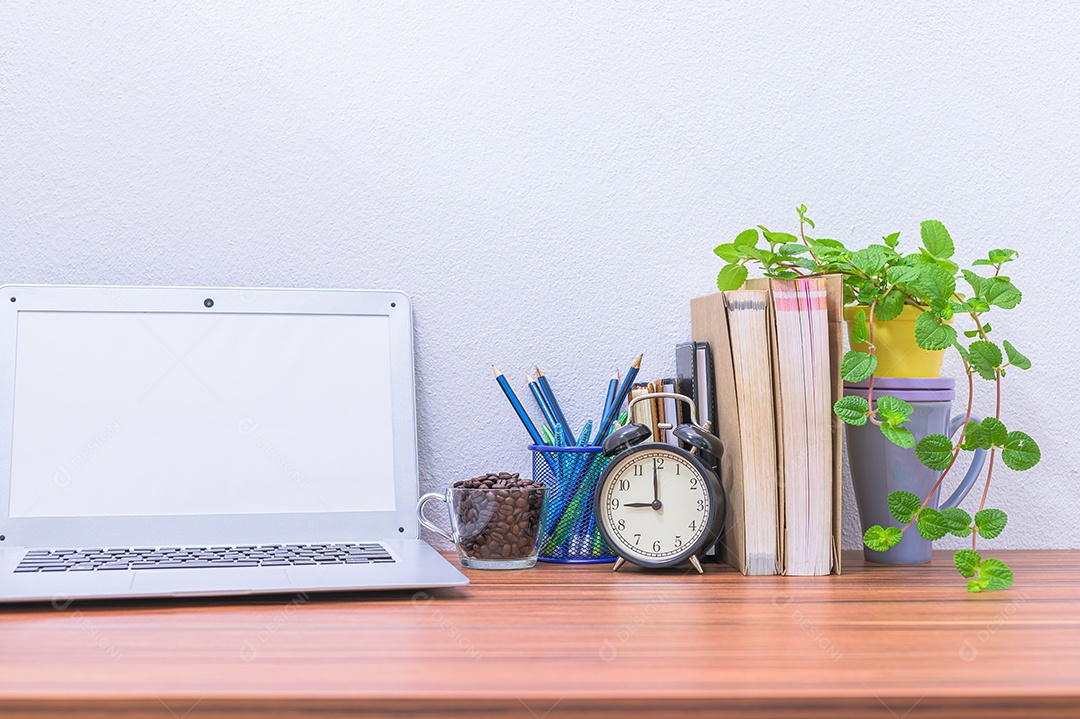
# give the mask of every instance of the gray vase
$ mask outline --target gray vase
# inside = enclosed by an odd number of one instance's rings
[[[913,449],[904,449],[887,440],[876,425],[868,424],[861,427],[845,426],[848,457],[863,534],[871,525],[902,527],[894,520],[887,506],[888,494],[903,489],[925,499],[941,474],[924,466],[917,458]],[[874,396],[891,395],[908,402],[914,410],[906,427],[914,434],[916,442],[929,434],[954,435],[963,423],[964,415],[949,418],[955,392],[953,378],[875,378]],[[872,562],[891,564],[914,564],[930,562],[932,545],[911,527],[898,545],[881,553],[863,546],[865,559]],[[967,474],[949,498],[939,504],[940,489],[936,491],[927,506],[937,509],[959,506],[975,483],[986,459],[984,450],[976,450]],[[845,384],[845,395],[867,396],[867,382]]]

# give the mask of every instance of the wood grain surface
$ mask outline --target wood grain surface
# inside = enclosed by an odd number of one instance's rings
[[[947,553],[936,553],[932,565],[902,568],[865,564],[858,552],[846,554],[844,575],[815,578],[743,577],[727,567],[708,565],[704,577],[678,570],[649,573],[630,567],[612,575],[609,565],[576,567],[546,565],[520,572],[467,571],[474,583],[461,589],[372,594],[287,596],[209,601],[175,600],[5,607],[0,610],[0,716],[183,717],[314,716],[468,716],[529,718],[643,716],[879,717],[886,719],[971,716],[1080,717],[1080,551],[997,552],[1015,569],[1016,586],[1008,591],[969,596]]]

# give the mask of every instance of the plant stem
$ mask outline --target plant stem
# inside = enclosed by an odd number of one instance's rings
[[[990,459],[984,490],[979,507],[979,511],[982,511],[985,507],[993,471],[996,452],[996,447],[992,447]],[[996,405],[995,418],[1000,421],[1001,405],[1001,375],[1000,370],[995,370],[996,398]]]
[[[877,302],[876,298],[870,305],[868,316],[868,326],[869,330],[868,343],[869,355],[876,357],[875,330],[874,314]],[[873,391],[875,378],[875,374],[871,374],[869,378],[867,393],[868,408],[870,409],[870,414],[869,419],[874,424],[879,426],[883,423],[875,418],[875,412],[873,408]]]
[[[800,222],[799,229],[801,238],[803,243],[809,250],[811,256],[816,264],[820,266],[821,264],[806,238],[804,229],[805,221],[800,214]]]

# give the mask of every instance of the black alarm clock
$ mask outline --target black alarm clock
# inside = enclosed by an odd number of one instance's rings
[[[674,427],[671,433],[687,446],[656,442],[642,443],[652,435],[651,428],[638,424],[630,424],[611,433],[602,443],[604,455],[613,458],[599,478],[594,495],[594,509],[596,524],[605,542],[618,557],[614,567],[615,572],[628,561],[646,568],[672,567],[689,561],[699,573],[704,573],[698,556],[716,542],[722,531],[726,512],[726,500],[720,479],[719,463],[724,449],[720,441],[705,428],[697,424],[693,401],[684,395],[658,392],[636,396],[630,403],[656,398],[672,398],[690,405],[690,423]],[[660,429],[672,429],[672,424],[660,424]]]

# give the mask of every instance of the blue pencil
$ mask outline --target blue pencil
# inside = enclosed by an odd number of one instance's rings
[[[619,379],[619,375],[617,371],[613,376],[609,383],[605,402],[601,416],[602,418],[607,415],[615,398],[618,387]]]
[[[523,407],[502,373],[501,373],[493,366],[496,379],[520,420],[532,439],[534,444],[539,445],[545,444],[542,437]]]
[[[566,438],[568,446],[572,446],[576,445],[576,440],[571,428],[559,405],[548,380],[538,367],[536,369],[537,380],[541,390],[547,400],[551,410],[557,421],[563,425],[566,434]]]
[[[527,382],[530,390],[545,419],[548,426],[553,427],[559,423],[549,407],[547,402],[535,378],[527,375]]]
[[[594,439],[594,446],[601,445],[616,417],[622,404],[628,395],[639,371],[643,355],[640,356],[632,363],[631,367],[623,381],[615,399],[602,420],[600,427]]]

